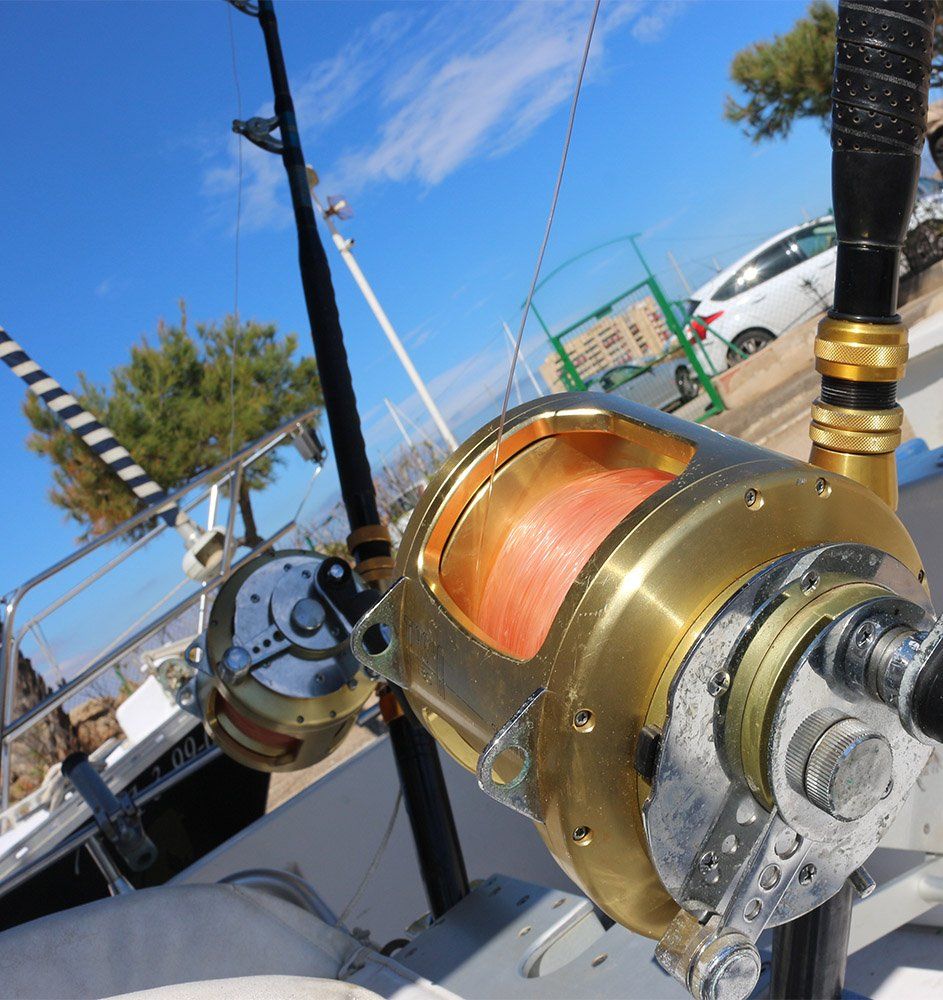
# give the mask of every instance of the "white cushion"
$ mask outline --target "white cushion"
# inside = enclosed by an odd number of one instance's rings
[[[327,925],[299,907],[259,890],[236,885],[167,885],[102,900],[33,921],[0,934],[0,998],[102,998],[175,984],[265,975],[337,979],[340,968],[363,946],[344,931]]]
[[[220,979],[173,985],[123,994],[109,1000],[219,1000],[224,997],[228,1000],[382,1000],[378,995],[360,986],[335,980],[290,976],[252,976],[235,979]]]

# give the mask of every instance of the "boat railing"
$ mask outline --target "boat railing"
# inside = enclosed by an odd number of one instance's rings
[[[221,560],[215,573],[192,593],[171,604],[191,581],[185,576],[96,653],[90,654],[74,677],[64,680],[44,698],[15,716],[16,682],[22,643],[31,634],[54,668],[58,666],[41,629],[44,621],[170,529],[162,519],[156,518],[153,509],[145,508],[118,526],[91,541],[16,588],[0,600],[0,814],[10,806],[12,744],[117,664],[121,659],[196,605],[202,630],[209,598],[244,562],[269,549],[295,529],[308,492],[288,521],[236,558],[236,517],[241,491],[248,470],[268,453],[291,439],[305,457],[315,460],[315,476],[320,471],[323,448],[312,434],[319,410],[313,408],[298,416],[166,495],[166,503],[175,503],[188,512],[207,501],[207,527],[214,527],[221,496],[228,499]],[[112,543],[120,542],[142,526],[147,526],[140,535],[21,624],[16,620],[25,599],[37,588],[55,579]]]

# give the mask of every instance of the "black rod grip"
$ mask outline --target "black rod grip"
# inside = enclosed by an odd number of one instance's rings
[[[895,319],[899,257],[913,208],[925,132],[933,42],[935,7],[931,0],[878,0],[866,3],[839,0],[836,51],[833,85],[832,144],[832,195],[838,239],[835,297],[832,315],[881,322]]]
[[[839,1000],[843,995],[852,910],[852,889],[847,881],[838,893],[826,902],[803,916],[776,928],[773,932],[773,949],[770,991],[771,1000],[792,1000],[806,997]]]

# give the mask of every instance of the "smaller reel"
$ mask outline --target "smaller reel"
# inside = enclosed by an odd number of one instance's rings
[[[344,560],[299,550],[264,553],[237,571],[221,588],[210,610],[208,628],[187,648],[186,659],[197,671],[178,697],[181,705],[199,714],[208,733],[229,756],[256,770],[289,771],[305,768],[329,756],[346,735],[373,689],[373,676],[361,667],[351,653],[349,638],[353,623],[373,604],[371,595]]]

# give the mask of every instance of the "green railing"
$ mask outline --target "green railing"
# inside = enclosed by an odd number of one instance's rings
[[[680,347],[709,400],[709,405],[698,421],[723,411],[724,405],[711,377],[718,374],[699,338],[695,335],[689,338],[685,333],[687,319],[680,303],[668,299],[637,245],[635,234],[610,240],[581,252],[565,261],[544,277],[535,288],[535,294],[553,278],[572,264],[602,249],[620,243],[630,243],[647,275],[644,279],[598,307],[557,333],[553,333],[532,298],[531,310],[561,361],[560,377],[566,388],[572,391],[585,391],[587,387],[565,346],[565,341],[580,328],[620,311],[617,306],[640,293],[649,295],[661,314],[671,339],[677,344],[641,368],[636,377],[675,353]],[[711,333],[739,355],[744,353],[708,327]],[[705,358],[703,363],[698,356],[698,347]]]

